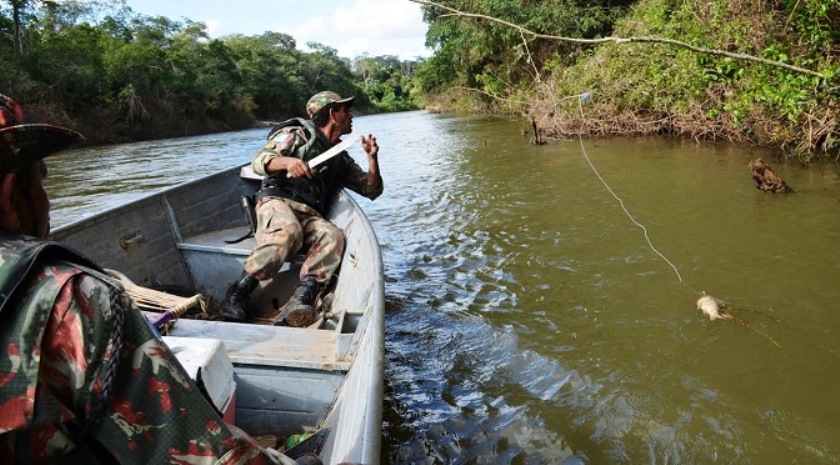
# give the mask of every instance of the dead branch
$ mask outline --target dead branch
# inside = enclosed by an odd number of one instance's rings
[[[521,105],[526,105],[528,101],[516,100],[502,97],[480,89],[470,87],[462,86],[455,86],[451,89],[461,90],[480,93],[496,100]]]

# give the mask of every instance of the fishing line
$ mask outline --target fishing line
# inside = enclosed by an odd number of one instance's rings
[[[623,200],[617,195],[604,179],[596,168],[587,154],[581,132],[578,133],[581,150],[585,159],[598,178],[610,194],[619,202],[620,206],[629,219],[643,231],[644,237],[650,249],[667,263],[672,269],[676,275],[680,283],[687,286],[676,266],[663,254],[654,246],[649,236],[647,228],[642,223],[638,222],[626,207]],[[581,116],[585,118],[582,106],[583,102],[589,100],[590,95],[587,91],[577,96]]]
[[[618,201],[621,208],[629,219],[643,231],[644,237],[650,249],[670,266],[676,275],[679,283],[698,294],[702,296],[698,303],[698,309],[709,315],[710,319],[722,318],[733,322],[755,332],[771,341],[777,347],[782,348],[772,337],[734,316],[726,307],[725,303],[694,289],[684,281],[677,267],[662,253],[655,247],[650,238],[646,227],[636,220],[625,205],[623,200],[617,195],[601,175],[592,162],[586,151],[581,130],[578,136],[583,156],[595,174],[610,194]],[[577,98],[581,117],[585,119],[585,116],[582,105],[590,100],[591,96],[589,92],[584,92],[576,96],[571,96],[566,98]]]

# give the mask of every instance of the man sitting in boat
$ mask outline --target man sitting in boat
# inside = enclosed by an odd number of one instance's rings
[[[66,148],[81,139],[80,134],[61,127],[38,124],[18,124],[24,116],[9,98],[0,95],[3,106],[0,134],[0,341],[4,353],[0,359],[0,455],[2,463],[107,463],[142,464],[185,463],[254,464],[275,463],[253,439],[223,421],[120,286],[107,277],[103,270],[71,249],[49,241],[49,201],[43,185],[47,170],[43,159]]]
[[[345,187],[373,200],[384,191],[378,164],[378,146],[374,135],[361,136],[361,146],[367,154],[368,169],[367,173],[344,151],[311,169],[308,162],[340,142],[340,137],[352,131],[352,116],[349,112],[354,97],[343,98],[335,92],[325,91],[315,94],[305,106],[310,119],[294,118],[275,127],[270,134],[268,143],[257,153],[252,163],[253,170],[264,178],[256,197],[257,230],[255,236],[256,246],[245,262],[243,274],[229,287],[223,312],[229,320],[244,321],[248,319],[247,304],[259,281],[272,279],[286,261],[304,247],[307,251],[300,273],[301,280],[289,302],[270,318],[273,323],[297,327],[310,326],[316,319],[315,300],[339,267],[345,243],[343,233],[334,225],[323,217],[334,195]]]

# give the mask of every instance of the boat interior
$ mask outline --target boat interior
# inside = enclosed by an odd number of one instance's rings
[[[252,436],[271,435],[285,436],[354,420],[335,418],[337,407],[347,396],[347,384],[357,384],[353,389],[379,389],[378,398],[381,404],[381,372],[376,386],[365,386],[363,379],[376,377],[375,369],[381,371],[381,357],[370,366],[353,368],[354,357],[383,345],[382,340],[366,341],[365,334],[371,318],[381,318],[372,309],[382,305],[381,261],[373,233],[366,219],[360,219],[358,208],[349,196],[342,191],[327,217],[344,231],[347,241],[341,271],[323,300],[323,318],[313,328],[295,328],[262,324],[224,322],[212,319],[179,319],[167,331],[172,336],[222,340],[235,369],[236,399],[236,424]],[[241,197],[255,193],[259,181],[245,170],[231,169],[155,194],[60,228],[51,237],[78,250],[105,268],[116,270],[137,285],[153,289],[182,289],[201,294],[211,303],[223,300],[228,285],[240,275],[243,263],[255,243],[252,237],[236,243],[225,242],[242,236],[249,229],[240,204]],[[262,283],[252,296],[250,312],[271,313],[286,302],[297,282],[301,257],[284,267],[274,280]],[[330,443],[343,440],[332,434],[326,447],[338,447]],[[357,381],[347,374],[352,369],[360,372]],[[363,407],[352,415],[364,417]]]

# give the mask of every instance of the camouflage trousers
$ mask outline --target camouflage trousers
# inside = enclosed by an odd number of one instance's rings
[[[314,276],[319,283],[326,284],[338,268],[340,264],[345,245],[345,239],[342,231],[315,211],[301,204],[293,203],[274,197],[267,197],[260,200],[256,207],[257,222],[256,245],[244,265],[246,273],[260,280],[270,279],[278,273],[284,263],[301,250],[306,250],[306,257],[300,272],[301,278],[308,275]]]

